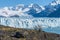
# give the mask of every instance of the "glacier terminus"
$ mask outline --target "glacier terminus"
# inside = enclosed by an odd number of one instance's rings
[[[59,27],[60,25],[60,18],[38,18],[26,19],[14,18],[0,18],[0,25],[10,26],[11,27],[22,28],[26,28],[31,29],[32,28],[33,30],[34,27],[39,25],[40,26],[44,28],[53,27]]]

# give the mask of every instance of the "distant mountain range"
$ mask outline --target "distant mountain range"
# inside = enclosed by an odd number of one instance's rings
[[[8,7],[0,8],[0,17],[22,17],[20,16],[24,17],[22,16],[27,17],[60,17],[60,1],[58,0],[56,0],[51,3],[45,6],[40,6],[36,4],[32,4],[25,6],[24,4],[20,4],[15,7]]]

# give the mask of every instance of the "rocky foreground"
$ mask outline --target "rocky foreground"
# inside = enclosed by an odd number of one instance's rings
[[[14,28],[6,26],[0,26],[0,40],[60,40],[60,35],[58,34],[52,33],[48,33],[43,31],[31,30],[25,29],[19,28],[21,29],[17,28]]]

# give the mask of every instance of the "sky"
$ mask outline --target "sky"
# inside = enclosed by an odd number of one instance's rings
[[[40,5],[44,5],[43,6],[48,4],[52,2],[54,0],[0,0],[0,7],[12,6],[15,6],[19,4],[23,4],[28,5],[32,3]]]

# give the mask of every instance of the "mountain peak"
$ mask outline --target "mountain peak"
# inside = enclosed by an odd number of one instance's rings
[[[32,8],[38,12],[36,13],[42,12],[40,11],[45,10],[45,7],[40,5],[40,6],[37,4],[33,4],[33,3],[28,6],[28,7]]]
[[[56,4],[60,4],[60,0],[54,0],[58,3]]]
[[[33,3],[28,6],[28,7],[32,7],[34,4]]]
[[[52,1],[51,5],[54,6],[60,4],[60,0],[56,0]]]

